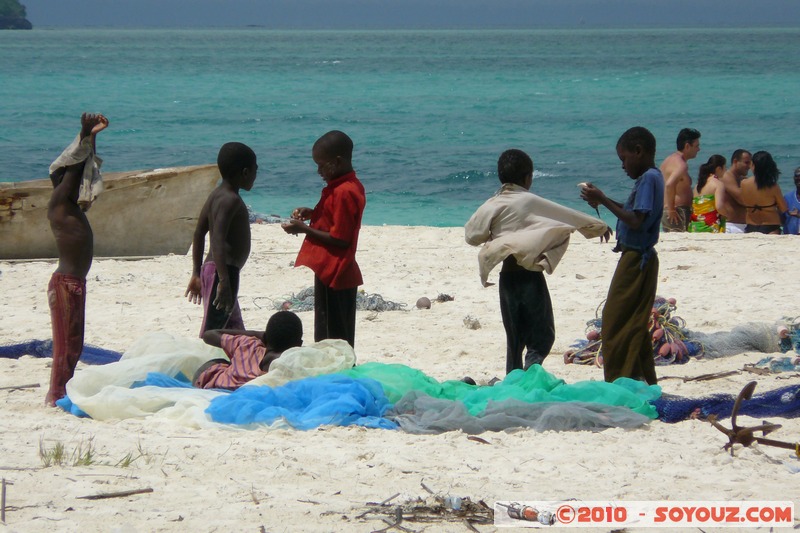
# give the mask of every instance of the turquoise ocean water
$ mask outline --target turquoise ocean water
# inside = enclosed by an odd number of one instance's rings
[[[314,204],[323,185],[310,156],[311,145],[325,130],[342,129],[355,140],[354,164],[368,191],[365,223],[458,226],[497,188],[496,159],[504,149],[516,146],[532,154],[536,168],[533,192],[591,213],[578,197],[577,182],[591,180],[621,201],[630,187],[614,151],[617,138],[627,128],[638,124],[650,128],[658,140],[658,162],[674,150],[678,129],[689,126],[702,131],[700,156],[689,164],[691,173],[712,153],[730,154],[736,148],[771,151],[784,175],[779,182],[785,191],[791,188],[791,170],[800,164],[800,29],[535,30],[527,31],[276,31],[257,29],[167,30],[39,29],[27,32],[0,31],[0,182],[46,177],[48,164],[75,134],[81,111],[104,112],[112,123],[98,145],[107,171],[209,163],[222,143],[236,139],[253,146],[259,158],[259,176],[254,189],[243,197],[258,212],[288,215],[293,207]]]

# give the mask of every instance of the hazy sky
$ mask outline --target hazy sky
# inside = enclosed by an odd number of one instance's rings
[[[27,9],[29,19],[36,27],[55,26],[182,27],[191,26],[238,26],[257,25],[274,28],[501,28],[603,26],[670,26],[747,27],[767,25],[800,26],[800,0],[21,0]]]

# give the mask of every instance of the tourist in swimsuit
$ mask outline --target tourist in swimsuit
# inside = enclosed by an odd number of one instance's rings
[[[724,208],[725,202],[725,187],[720,178],[725,174],[726,161],[725,157],[715,154],[710,157],[708,162],[700,166],[697,184],[694,192],[691,221],[688,228],[688,232],[700,232],[721,233],[725,232],[726,221]]]
[[[691,128],[685,128],[680,131],[676,140],[677,151],[670,155],[662,162],[660,169],[665,181],[665,201],[662,219],[662,230],[666,232],[686,232],[692,215],[692,202],[693,196],[692,181],[688,171],[687,162],[696,157],[700,149],[700,132]]]
[[[724,208],[726,219],[726,233],[743,233],[746,225],[746,212],[741,190],[741,182],[748,177],[752,166],[752,153],[744,149],[740,148],[733,151],[728,168],[721,179],[725,189],[725,203]]]
[[[775,162],[770,154],[765,151],[759,151],[752,156],[754,176],[743,180],[741,184],[742,196],[746,210],[746,233],[781,234],[781,218],[788,210],[783,194],[778,184],[779,171]]]

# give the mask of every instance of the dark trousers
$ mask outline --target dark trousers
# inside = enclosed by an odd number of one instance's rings
[[[507,339],[507,357],[506,372],[508,373],[515,369],[527,368],[534,364],[541,364],[550,352],[555,339],[554,316],[550,297],[545,278],[543,273],[525,270],[501,272],[499,284],[500,308]],[[522,354],[525,349],[524,366]]]
[[[624,251],[613,276],[602,315],[601,337],[605,381],[610,383],[620,377],[643,380],[650,384],[657,384],[651,334],[648,327],[657,288],[659,264],[658,255],[651,256],[642,270],[641,265],[642,255],[635,251]]]
[[[357,296],[357,287],[339,290],[332,289],[324,284],[319,278],[315,276],[314,288],[315,308],[315,318],[314,337],[316,342],[326,339],[344,339],[354,348],[356,308]]]

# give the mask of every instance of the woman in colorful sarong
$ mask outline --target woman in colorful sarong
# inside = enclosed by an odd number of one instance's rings
[[[725,200],[725,188],[721,180],[726,168],[726,159],[722,155],[716,154],[710,157],[706,163],[700,166],[697,184],[694,192],[691,221],[688,227],[688,232],[700,232],[725,233],[725,214],[724,210]]]

